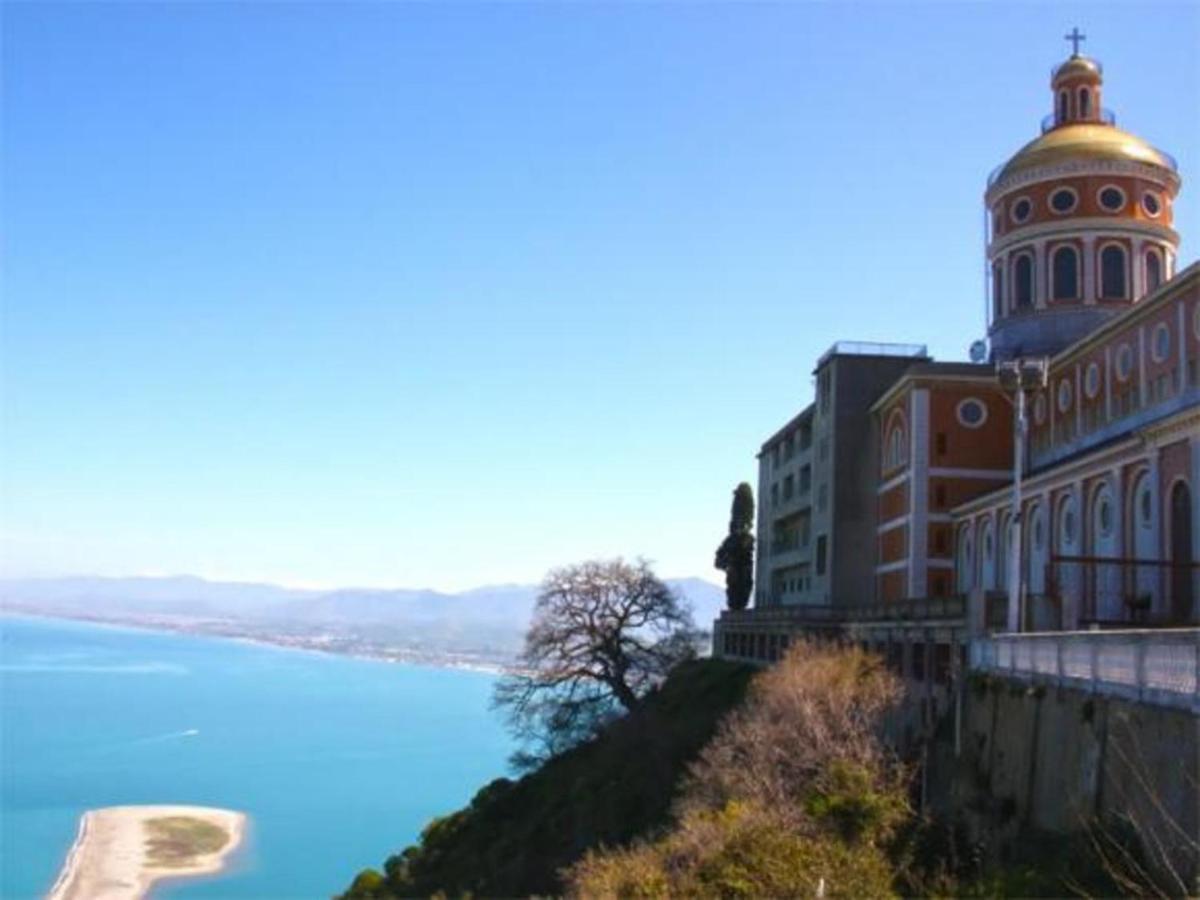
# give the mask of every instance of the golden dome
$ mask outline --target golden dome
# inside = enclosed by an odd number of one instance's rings
[[[1171,158],[1145,141],[1113,125],[1094,123],[1074,123],[1053,128],[1020,149],[990,180],[995,184],[1021,171],[1069,160],[1105,160],[1128,161],[1160,167],[1174,173],[1175,165]]]
[[[1056,84],[1059,80],[1072,77],[1085,76],[1098,80],[1101,76],[1102,69],[1099,63],[1087,57],[1076,55],[1069,58],[1054,71],[1053,80]]]

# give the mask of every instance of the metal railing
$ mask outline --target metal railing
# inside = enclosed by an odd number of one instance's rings
[[[1097,119],[1068,119],[1064,121],[1059,121],[1057,113],[1050,113],[1041,120],[1041,130],[1043,134],[1061,125],[1078,124],[1093,124],[1097,123],[1109,125],[1116,125],[1116,114],[1110,109],[1102,108]]]
[[[726,610],[721,613],[721,622],[726,625],[811,624],[892,621],[921,621],[965,618],[966,612],[966,598],[960,594],[948,597],[916,599],[857,606],[801,605],[758,606],[743,610]]]
[[[1046,593],[1072,606],[1079,626],[1095,625],[1101,627],[1186,627],[1200,625],[1200,605],[1197,601],[1197,587],[1200,582],[1200,563],[1183,563],[1167,560],[1055,554],[1051,556],[1046,575]]]
[[[1064,686],[1159,705],[1184,707],[1200,713],[1200,629],[1081,631],[997,635],[971,640],[970,665],[974,670],[1027,680],[1048,682]]]

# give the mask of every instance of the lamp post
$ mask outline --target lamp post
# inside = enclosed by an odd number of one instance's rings
[[[1013,485],[1008,567],[1008,599],[1006,629],[1010,632],[1020,631],[1024,599],[1024,585],[1022,575],[1022,482],[1026,439],[1028,430],[1026,397],[1029,392],[1046,386],[1048,379],[1049,359],[1044,357],[1027,359],[1021,358],[996,363],[997,376],[1002,386],[1014,393]]]

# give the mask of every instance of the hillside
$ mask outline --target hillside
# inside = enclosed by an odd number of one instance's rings
[[[429,823],[419,844],[388,859],[384,876],[371,870],[361,874],[343,897],[353,899],[428,896],[442,890],[448,895],[523,896],[561,893],[558,871],[579,858],[588,848],[619,845],[665,827],[680,776],[712,734],[723,715],[740,701],[754,669],[723,661],[700,660],[680,665],[637,714],[617,721],[599,738],[561,756],[516,782],[500,778],[479,791],[469,806]]]

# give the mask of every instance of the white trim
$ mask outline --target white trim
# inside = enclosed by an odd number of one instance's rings
[[[1009,469],[980,469],[945,467],[930,467],[928,473],[930,477],[941,477],[975,479],[1011,479],[1013,472]]]
[[[1126,191],[1118,185],[1114,183],[1106,183],[1097,189],[1095,196],[1096,202],[1098,207],[1108,213],[1114,215],[1118,214],[1125,209],[1129,202],[1128,195]],[[1115,190],[1121,195],[1121,202],[1119,206],[1112,210],[1104,204],[1101,198],[1102,194],[1109,189]]]
[[[905,514],[880,524],[877,528],[877,535],[881,535],[887,532],[903,526],[907,525],[910,520],[909,514]]]
[[[909,480],[911,473],[907,470],[895,476],[894,476],[877,488],[877,495],[881,495],[894,489]]]
[[[1096,248],[1096,263],[1098,275],[1098,282],[1097,299],[1101,301],[1119,301],[1131,299],[1132,295],[1130,257],[1130,251],[1124,244],[1117,240],[1110,239],[1100,242]],[[1116,248],[1121,254],[1123,262],[1123,293],[1119,296],[1106,296],[1104,292],[1104,272],[1103,259],[1105,251],[1111,248]]]
[[[1063,216],[1068,215],[1076,210],[1079,205],[1079,193],[1074,187],[1067,185],[1060,185],[1052,190],[1046,197],[1046,203],[1047,209],[1052,215],[1059,216]],[[1069,192],[1072,196],[1073,200],[1072,204],[1069,208],[1062,210],[1056,209],[1053,205],[1053,198],[1063,192]]]
[[[962,399],[956,406],[955,411],[956,417],[960,425],[966,428],[974,430],[983,426],[988,419],[989,411],[987,404],[980,398],[973,396]],[[982,415],[978,421],[972,423],[965,420],[962,413],[963,407],[970,403],[978,404],[982,411]]]
[[[947,559],[939,557],[930,557],[925,560],[925,565],[930,568],[945,569],[953,570],[955,567],[955,561],[952,559]]]
[[[908,559],[903,559],[875,566],[875,574],[879,575],[901,570],[908,567],[909,563]]]

